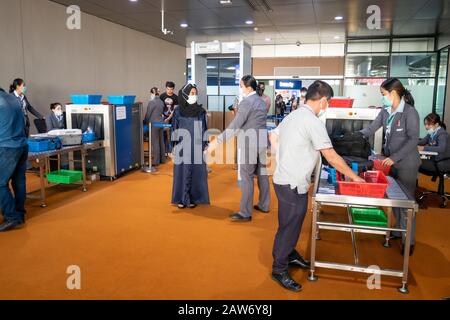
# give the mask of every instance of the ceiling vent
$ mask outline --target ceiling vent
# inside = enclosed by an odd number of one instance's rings
[[[267,1],[268,0],[245,0],[249,6],[253,11],[263,11],[272,12],[273,10],[272,8]]]

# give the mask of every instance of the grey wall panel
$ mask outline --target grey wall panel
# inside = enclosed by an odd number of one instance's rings
[[[24,77],[29,88],[28,96],[32,104],[44,114],[48,113],[50,103],[57,101],[64,103],[69,101],[69,95],[76,93],[98,93],[103,95],[120,94],[138,95],[138,100],[147,102],[151,86],[158,86],[162,88],[166,80],[174,80],[180,88],[185,83],[185,48],[87,14],[82,14],[82,30],[68,30],[66,26],[67,14],[64,6],[45,0],[0,0],[0,71],[0,85],[5,87],[16,77]]]
[[[0,86],[7,90],[13,79],[18,76],[20,77],[24,77],[23,53],[22,43],[21,16],[21,5],[20,1],[14,0],[0,0]]]

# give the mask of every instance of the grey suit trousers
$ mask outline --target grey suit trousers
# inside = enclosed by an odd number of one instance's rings
[[[269,178],[266,169],[266,164],[265,159],[266,155],[265,150],[260,152],[256,160],[258,161],[249,161],[248,157],[242,156],[238,150],[238,182],[242,193],[239,213],[244,217],[251,217],[253,213],[254,185],[254,177],[257,176],[259,192],[259,200],[258,207],[265,211],[269,211],[270,207],[270,189]]]
[[[400,183],[405,187],[412,197],[416,196],[415,195],[416,187],[418,173],[418,169],[406,168],[397,169],[397,178]],[[396,228],[407,229],[407,209],[394,208],[393,213],[396,220]],[[411,245],[415,245],[416,222],[416,218],[415,216],[412,222],[411,241]],[[404,244],[406,238],[404,233],[401,234],[396,232],[391,233],[395,236],[401,236]]]

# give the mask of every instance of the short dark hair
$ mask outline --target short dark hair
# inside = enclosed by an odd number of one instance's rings
[[[241,79],[244,84],[245,87],[250,87],[255,91],[257,90],[258,84],[256,79],[251,75],[246,75]]]
[[[304,87],[303,88],[302,86],[301,91],[305,92],[303,91],[308,91],[308,88]]]
[[[151,95],[152,94],[158,95],[158,88],[157,87],[153,87],[150,91]]]
[[[0,92],[5,92],[5,91],[1,86],[0,88]]]
[[[52,103],[50,106],[50,109],[53,110],[57,108],[59,106],[63,107],[62,106],[62,104],[57,102],[56,103]]]
[[[313,83],[309,88],[307,92],[306,99],[308,101],[317,101],[323,98],[324,96],[328,100],[332,98],[334,96],[334,92],[331,86],[327,83],[323,81],[318,80]]]
[[[167,81],[166,84],[166,88],[170,88],[175,89],[176,86],[174,82],[170,81]]]

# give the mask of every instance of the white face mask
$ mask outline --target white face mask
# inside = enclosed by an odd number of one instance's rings
[[[61,111],[56,111],[55,114],[57,117],[61,117],[63,114],[63,112]]]
[[[240,96],[244,97],[242,98],[244,99],[248,96],[245,92],[243,88],[241,86],[240,89]]]
[[[326,117],[328,106],[324,109],[321,109],[321,110],[317,116],[317,117],[323,119],[321,118],[326,119]]]
[[[190,95],[188,98],[187,103],[191,105],[195,104],[195,102],[196,104],[198,100],[198,96],[196,95]]]

